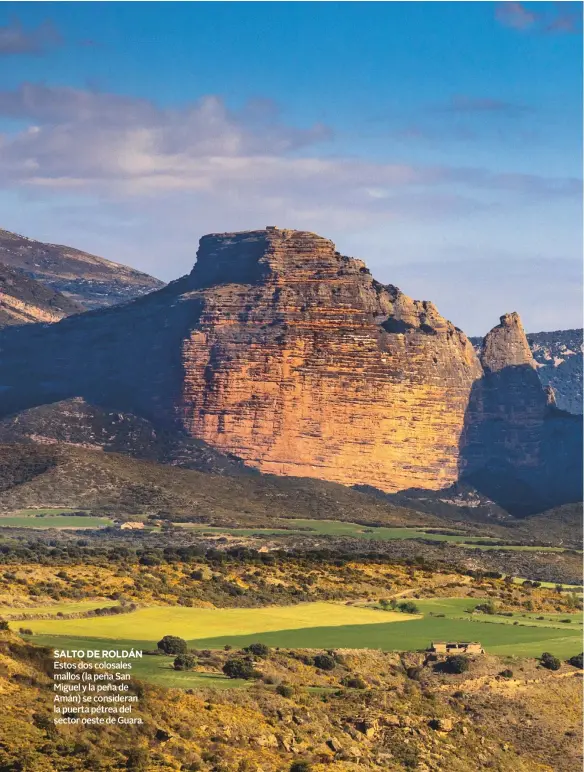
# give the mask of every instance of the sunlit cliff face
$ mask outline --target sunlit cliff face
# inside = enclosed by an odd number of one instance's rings
[[[378,284],[361,261],[338,255],[332,242],[311,233],[267,228],[261,231],[207,236],[201,240],[197,263],[190,277],[192,292],[201,298],[202,310],[198,323],[182,343],[182,360],[185,373],[179,413],[187,431],[224,451],[233,452],[264,472],[322,478],[348,484],[365,483],[389,492],[411,487],[440,488],[457,479],[459,443],[472,386],[483,371],[466,336],[439,315],[432,303],[413,301],[394,287]]]

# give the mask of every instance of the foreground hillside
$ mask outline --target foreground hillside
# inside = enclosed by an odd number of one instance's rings
[[[0,632],[0,768],[12,772],[99,770],[190,770],[200,772],[355,772],[362,770],[461,772],[496,769],[500,772],[575,772],[579,767],[581,740],[581,669],[571,655],[580,651],[581,603],[569,594],[489,577],[395,563],[327,560],[237,551],[221,559],[215,550],[206,555],[167,550],[158,565],[150,556],[81,547],[69,555],[54,550],[39,563],[11,562],[11,549],[3,551],[4,570],[0,572],[0,613],[7,621]],[[136,663],[132,692],[140,697],[134,715],[142,719],[142,725],[81,726],[52,724],[52,648],[94,648],[106,642],[113,646],[139,647],[152,653]],[[466,655],[460,668],[443,655],[423,652],[437,632],[459,640],[464,631],[486,645],[487,653]],[[169,633],[185,641],[192,659],[177,671],[172,657],[156,651],[156,641]],[[232,679],[226,676],[229,662],[247,663],[248,669]],[[551,671],[543,665],[541,648],[560,654]],[[567,648],[566,618],[570,621],[572,645]],[[336,643],[325,643],[327,633]]]
[[[240,524],[261,522],[265,524],[278,517],[309,517],[353,520],[357,515],[366,521],[400,525],[441,525],[441,520],[399,507],[343,486],[316,480],[249,475],[226,477],[136,460],[126,456],[64,445],[13,444],[0,446],[0,509],[7,510],[39,506],[44,507],[107,508],[128,513],[139,513],[169,510],[179,517],[208,522],[213,517]]]
[[[0,262],[70,298],[87,310],[126,301],[164,286],[162,282],[142,272],[71,247],[40,242],[0,228]]]
[[[0,443],[37,443],[48,444],[63,443],[79,447],[127,454],[135,458],[220,474],[249,474],[253,472],[238,459],[230,455],[221,453],[202,441],[190,437],[184,433],[159,428],[147,420],[133,414],[92,405],[80,398],[71,399],[29,409],[0,420]]]
[[[496,658],[477,658],[462,676],[440,676],[423,657],[387,655],[378,652],[336,651],[338,673],[360,687],[310,690],[295,681],[297,659],[319,653],[311,651],[281,652],[269,669],[287,682],[279,695],[272,678],[246,690],[212,691],[201,689],[182,691],[139,686],[141,726],[55,727],[51,724],[52,685],[49,679],[52,663],[49,651],[29,646],[14,636],[5,635],[0,647],[0,692],[3,696],[3,709],[0,715],[0,767],[6,771],[43,772],[86,770],[199,770],[203,772],[281,772],[294,769],[311,772],[366,770],[451,770],[455,772],[495,769],[505,772],[575,772],[579,767],[579,706],[581,680],[573,669],[559,674],[543,671],[531,660],[513,661],[513,677],[507,680],[498,675],[505,664]]]

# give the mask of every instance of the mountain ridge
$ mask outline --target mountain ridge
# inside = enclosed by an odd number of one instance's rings
[[[0,334],[0,346],[10,367],[0,377],[0,416],[6,417],[37,406],[77,398],[104,409],[135,414],[159,428],[182,432],[263,472],[324,479],[347,485],[365,485],[392,493],[412,489],[441,490],[472,474],[474,485],[514,506],[513,486],[527,490],[532,501],[523,514],[573,500],[579,477],[566,481],[577,463],[581,422],[552,406],[540,384],[518,315],[503,315],[480,359],[465,334],[442,317],[430,301],[414,301],[394,286],[377,283],[361,260],[340,255],[331,241],[311,233],[269,227],[263,230],[203,236],[192,272],[161,289],[123,305],[93,311],[41,328],[35,325]]]
[[[135,269],[69,246],[45,243],[0,228],[0,262],[9,267],[63,294],[87,309],[93,309],[127,301],[164,286],[163,282]]]

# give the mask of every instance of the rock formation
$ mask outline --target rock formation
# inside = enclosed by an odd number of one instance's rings
[[[71,317],[51,326],[30,325],[0,334],[0,418],[42,404],[81,397],[91,405],[141,416],[155,426],[182,431],[224,453],[231,453],[262,472],[317,478],[392,492],[413,489],[440,490],[467,476],[478,475],[481,486],[499,478],[500,467],[532,496],[534,478],[550,479],[541,473],[554,446],[567,458],[581,424],[547,403],[517,314],[507,314],[485,340],[480,361],[466,336],[438,313],[432,303],[412,300],[395,287],[374,281],[363,262],[338,254],[332,242],[314,234],[271,227],[258,231],[208,235],[202,239],[192,274],[129,304]],[[554,504],[563,502],[562,472],[555,484]]]
[[[465,429],[461,443],[460,469],[462,476],[473,481],[477,488],[515,512],[529,514],[545,502],[552,507],[559,494],[574,502],[581,495],[582,423],[580,419],[557,408],[553,391],[543,387],[537,373],[537,367],[519,317],[516,313],[501,316],[500,323],[483,340],[480,358],[484,376],[474,384],[470,399]]]
[[[527,333],[527,339],[541,383],[553,388],[557,406],[562,410],[581,415],[583,411],[583,329],[569,329],[549,332]],[[480,354],[483,338],[470,338],[476,351]]]
[[[413,301],[394,287],[378,284],[361,261],[341,256],[330,241],[310,233],[273,229],[245,233],[213,235],[202,238],[197,260],[189,281],[203,304],[198,322],[181,346],[185,374],[178,415],[189,433],[224,451],[230,451],[264,472],[323,478],[346,484],[368,483],[388,492],[411,487],[440,488],[456,479],[459,441],[472,384],[483,373],[467,337],[439,315],[432,303]]]

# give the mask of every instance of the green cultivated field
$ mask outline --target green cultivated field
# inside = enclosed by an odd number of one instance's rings
[[[317,602],[289,606],[248,609],[215,609],[176,607],[157,607],[143,608],[131,613],[99,618],[62,620],[37,620],[29,625],[34,633],[74,636],[90,636],[121,641],[135,639],[137,631],[148,631],[148,640],[156,642],[165,635],[175,635],[191,641],[203,638],[233,635],[237,636],[287,630],[311,628],[326,623],[327,627],[340,627],[354,624],[365,626],[389,622],[403,622],[414,617],[397,612],[386,613],[376,610],[330,603]]]
[[[64,507],[58,508],[33,508],[20,510],[14,514],[25,516],[48,515],[54,515],[67,514],[74,511],[87,511],[79,508],[76,509]]]
[[[100,602],[96,601],[63,602],[49,605],[28,607],[4,606],[0,605],[0,619],[7,619],[24,614],[40,616],[49,615],[55,618],[58,613],[68,614],[83,613],[98,608],[110,607],[118,605],[115,601],[109,600],[104,600]]]
[[[205,534],[229,534],[242,536],[297,535],[329,536],[359,538],[371,540],[384,541],[400,539],[428,539],[436,541],[447,541],[455,543],[469,542],[468,534],[450,535],[436,533],[431,530],[408,527],[376,527],[347,522],[324,520],[296,519],[274,520],[275,528],[270,529],[254,528],[234,528],[230,529],[190,523],[176,523],[181,527],[198,530]],[[490,541],[488,536],[480,539]]]
[[[48,529],[52,528],[61,529],[100,528],[113,524],[111,520],[107,518],[88,516],[72,516],[65,514],[53,514],[54,510],[29,510],[30,514],[21,513],[18,515],[0,515],[0,528],[7,527],[42,529]],[[59,513],[63,510],[55,510]]]
[[[496,549],[538,551],[565,551],[560,547],[540,547],[517,545],[502,546],[488,543],[500,541],[492,537],[473,537],[461,532],[448,534],[438,533],[431,529],[404,527],[377,527],[360,525],[355,523],[325,520],[287,519],[274,520],[275,527],[270,529],[254,528],[224,528],[192,523],[175,523],[179,527],[199,531],[204,535],[230,534],[236,536],[262,537],[277,536],[300,536],[298,535],[344,537],[380,541],[419,539],[451,543],[461,547],[490,550]]]

